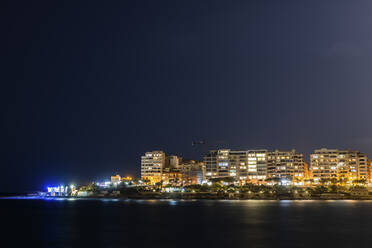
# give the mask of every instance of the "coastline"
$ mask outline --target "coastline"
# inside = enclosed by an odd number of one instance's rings
[[[285,200],[306,200],[310,201],[317,200],[321,201],[334,200],[372,200],[372,196],[352,196],[354,197],[346,196],[325,196],[303,197],[290,197],[286,196],[272,197],[264,197],[256,196],[250,197],[242,196],[203,194],[197,194],[189,195],[191,194],[165,193],[167,194],[161,193],[163,194],[149,194],[143,195],[121,196],[94,196],[94,195],[85,197],[69,196],[42,196],[22,195],[18,195],[0,196],[0,199],[37,199],[56,200],[60,199],[75,200],[93,200],[95,199],[102,200],[106,199],[111,200],[117,199],[115,200],[274,200],[278,201]]]

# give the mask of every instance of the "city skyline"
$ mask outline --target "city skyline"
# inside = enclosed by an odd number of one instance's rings
[[[120,181],[120,174],[125,175],[124,180],[146,180],[149,185],[153,185],[160,182],[165,185],[174,183],[168,176],[175,177],[179,183],[182,181],[182,185],[197,184],[201,185],[207,183],[210,179],[225,178],[234,178],[236,182],[259,184],[266,184],[275,179],[284,179],[291,183],[302,181],[302,184],[293,184],[296,186],[304,186],[304,180],[313,182],[306,186],[317,186],[324,179],[328,180],[335,179],[350,183],[361,180],[368,184],[372,183],[372,159],[367,158],[366,154],[358,150],[325,148],[312,150],[308,158],[302,153],[294,149],[288,150],[250,149],[240,150],[226,149],[228,148],[209,150],[200,160],[193,158],[186,158],[174,153],[167,153],[162,150],[157,150],[149,151],[141,155],[140,166],[137,168],[138,172],[134,174],[118,169],[111,172],[110,176],[102,175],[82,181],[78,182],[67,181],[73,186],[94,183],[107,186],[107,179],[111,177],[111,182],[116,181]],[[64,182],[51,182],[47,187],[48,189],[52,185],[58,185],[52,187],[60,187],[60,185],[69,185]],[[38,189],[43,191],[45,186]]]
[[[306,162],[303,154],[298,152],[294,149],[286,151],[277,149],[273,150],[262,149],[258,150],[234,150],[228,149],[210,150],[201,161],[187,159],[174,154],[167,154],[161,150],[148,151],[141,156],[140,177],[134,178],[126,173],[124,178],[117,174],[111,175],[111,180],[97,181],[92,181],[87,185],[79,183],[77,188],[75,183],[65,187],[65,183],[53,184],[56,186],[47,186],[49,194],[63,189],[63,194],[67,193],[67,189],[72,189],[73,195],[87,196],[86,188],[90,185],[97,185],[99,189],[91,189],[90,194],[100,189],[104,192],[109,188],[126,187],[123,182],[134,184],[140,188],[145,185],[165,187],[163,189],[181,190],[185,187],[200,185],[209,186],[216,183],[215,179],[224,180],[235,186],[248,184],[272,186],[277,185],[307,188],[328,185],[346,186],[350,189],[356,185],[369,187],[372,182],[372,160],[367,158],[365,154],[357,150],[351,150],[322,148],[313,150],[310,156],[310,163]]]
[[[302,186],[316,186],[324,183],[324,180],[329,180],[334,183],[346,184],[350,185],[356,182],[368,185],[372,182],[372,164],[365,154],[357,150],[344,150],[336,149],[323,148],[316,149],[309,155],[310,163],[306,162],[303,154],[298,152],[294,149],[285,151],[276,149],[274,150],[263,149],[257,150],[236,150],[226,149],[210,150],[203,158],[201,162],[194,161],[193,164],[198,166],[193,166],[194,175],[197,179],[191,180],[199,185],[209,183],[216,179],[231,178],[235,183],[242,184],[250,183],[257,184],[271,184],[284,179],[288,185]],[[168,155],[163,151],[155,150],[150,152],[146,152],[141,158],[141,180],[145,180],[148,184],[153,185],[160,183],[164,185],[184,186],[186,182],[183,178],[184,171],[183,167],[188,167],[190,163],[176,155]]]

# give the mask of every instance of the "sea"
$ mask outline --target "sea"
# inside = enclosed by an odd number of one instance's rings
[[[352,248],[365,247],[372,247],[372,201],[339,200],[335,201],[297,200],[145,200],[99,199],[48,198],[28,197],[0,198],[0,218],[2,229],[0,233],[0,247],[129,247],[133,248],[152,247],[192,248],[197,247],[225,248],[236,247],[307,247],[311,248],[322,247],[348,247]]]

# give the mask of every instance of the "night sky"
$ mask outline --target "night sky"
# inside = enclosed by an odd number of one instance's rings
[[[368,0],[278,1],[222,1],[218,0],[176,1],[92,1],[2,1],[0,10],[1,34],[1,56],[2,146],[0,192],[7,192],[41,189],[50,183],[83,183],[92,180],[102,180],[117,172],[124,175],[140,176],[140,156],[147,151],[162,149],[168,154],[176,154],[188,158],[200,159],[202,152],[212,148],[253,149],[296,149],[307,156],[315,149],[324,147],[358,149],[372,157],[372,2]],[[191,146],[192,141],[206,139],[206,146]]]

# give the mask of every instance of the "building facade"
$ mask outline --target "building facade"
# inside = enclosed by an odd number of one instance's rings
[[[329,149],[324,148],[313,151],[315,152],[310,156],[310,165],[311,173],[315,183],[322,181],[322,179],[330,179],[337,180],[344,183],[351,183],[356,180],[368,180],[368,176],[367,159],[366,155],[358,151],[347,150]]]
[[[202,184],[202,183],[205,179],[205,166],[203,162],[199,162],[192,160],[188,160],[190,161],[183,161],[183,162],[180,166],[181,170],[182,178],[183,185]]]
[[[179,165],[182,161],[182,158],[174,155],[170,155],[172,156],[166,156],[166,163],[165,167],[176,169],[179,169]]]
[[[238,178],[240,174],[240,168],[238,165],[242,164],[246,165],[247,159],[247,151],[232,151],[228,149],[222,149],[220,150],[213,150],[208,153],[204,158],[205,167],[206,173],[206,179],[217,178],[231,177]]]
[[[182,186],[182,174],[180,170],[178,169],[176,169],[167,167],[163,169],[162,176],[162,181],[161,181],[163,185],[167,185],[170,184],[174,186]]]
[[[368,182],[371,183],[372,183],[372,160],[368,160],[367,162],[368,174]]]
[[[111,176],[111,183],[120,183],[121,179],[120,175],[118,174],[114,176]]]
[[[260,180],[264,180],[267,175],[267,162],[268,150],[254,150],[238,151],[234,151],[227,149],[221,150],[213,150],[208,153],[204,158],[205,167],[206,173],[206,179],[217,178],[232,177],[239,181]]]
[[[304,162],[304,178],[305,180],[309,180],[313,178],[312,177],[310,169],[308,163]]]
[[[146,152],[144,156],[141,156],[141,179],[144,180],[148,180],[152,184],[163,181],[162,180],[162,175],[164,167],[165,169],[165,164],[166,158],[165,153],[162,151],[154,151],[150,152]]]
[[[255,181],[260,180],[264,180],[267,178],[268,166],[268,150],[249,150],[248,153],[248,165],[247,167],[248,179],[251,180]]]
[[[268,159],[267,176],[270,178],[286,178],[291,180],[296,178],[302,180],[305,176],[305,166],[304,161],[303,154],[299,153],[294,150],[288,151],[282,151],[276,150],[268,153]]]

